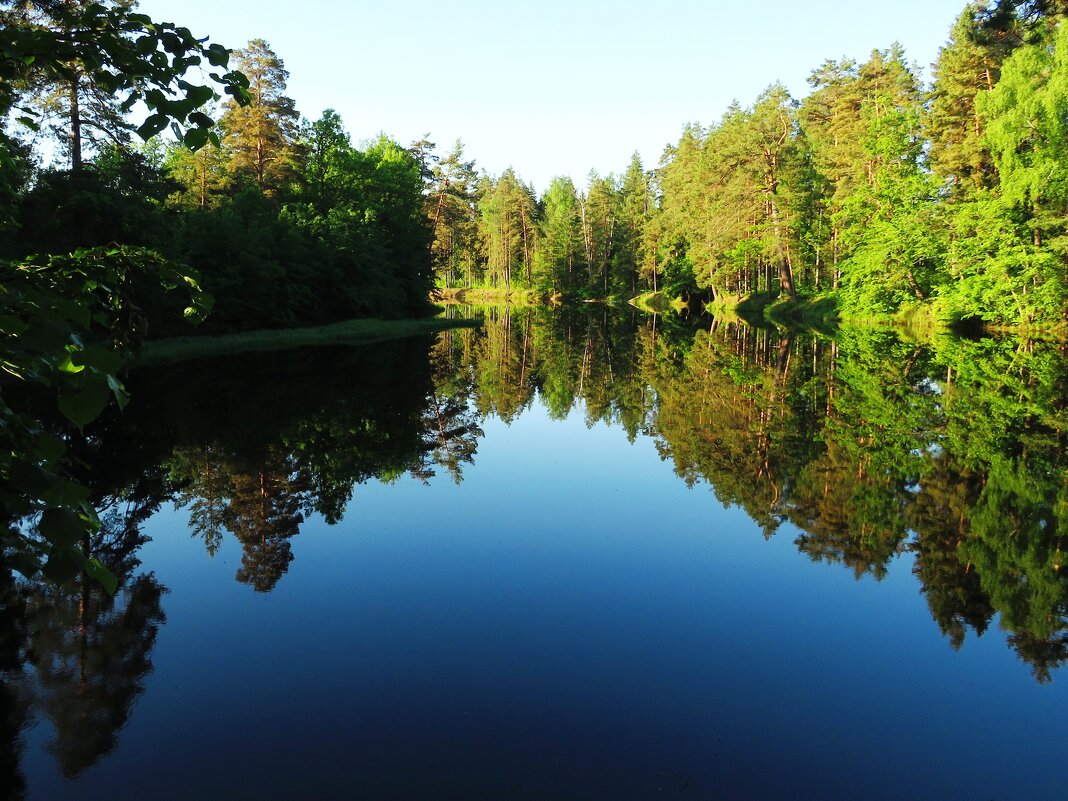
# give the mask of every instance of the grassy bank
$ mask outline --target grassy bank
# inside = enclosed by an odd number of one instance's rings
[[[483,287],[481,288],[437,288],[431,294],[431,301],[437,303],[472,305],[502,305],[506,304],[514,306],[557,305],[563,300],[559,293],[544,294],[532,289],[511,289]]]
[[[180,337],[148,342],[134,366],[150,366],[175,363],[189,360],[312,346],[335,345],[362,345],[419,335],[430,334],[451,328],[477,326],[479,321],[428,318],[413,320],[356,319],[319,327],[252,331],[225,335]]]
[[[645,312],[654,313],[680,312],[689,307],[687,301],[681,298],[671,296],[663,292],[647,292],[630,299],[626,302]]]

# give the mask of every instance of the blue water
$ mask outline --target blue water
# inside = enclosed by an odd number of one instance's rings
[[[555,422],[536,403],[508,427],[492,417],[460,487],[443,474],[424,484],[412,478],[359,485],[342,523],[332,527],[313,516],[292,541],[295,557],[273,593],[258,593],[233,579],[242,551],[230,534],[213,559],[188,532],[188,511],[167,508],[148,523],[142,561],[170,591],[162,600],[167,619],[150,656],[154,667],[115,748],[74,781],[64,780],[40,745],[51,736],[46,719],[28,733],[24,768],[32,799],[655,799],[1064,799],[1061,764],[1068,739],[1068,682],[1039,685],[994,627],[956,653],[933,624],[907,554],[896,559],[882,582],[799,555],[788,523],[769,541],[742,511],[721,506],[705,484],[688,489],[645,436],[630,444],[622,431],[599,423],[587,429],[581,410]]]

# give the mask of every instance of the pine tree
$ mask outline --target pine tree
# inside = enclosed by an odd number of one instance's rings
[[[580,219],[579,201],[576,189],[571,179],[567,177],[557,177],[552,180],[541,201],[542,214],[536,272],[539,286],[562,292],[574,291],[578,286],[579,269],[585,260]]]
[[[263,39],[254,39],[245,48],[235,53],[235,66],[248,77],[251,102],[245,106],[229,103],[221,120],[221,127],[225,133],[229,172],[238,181],[249,181],[266,195],[273,197],[296,176],[299,168],[297,142],[299,117],[293,100],[284,94],[288,75],[283,62]]]
[[[126,119],[124,106],[112,87],[101,82],[100,71],[93,69],[98,65],[72,60],[65,64],[65,75],[37,70],[30,66],[27,82],[17,88],[37,115],[36,124],[55,138],[68,155],[72,172],[80,173],[87,155],[106,145],[126,145],[133,127]],[[26,0],[12,5],[3,22],[8,24],[62,31],[73,34],[77,21],[90,7],[88,0],[67,0],[59,4],[42,0]],[[135,0],[103,0],[106,7],[129,12],[136,5]]]
[[[617,240],[616,269],[624,283],[628,284],[632,295],[637,292],[637,283],[644,260],[644,242],[655,204],[649,175],[645,172],[639,155],[635,151],[623,176],[620,188],[620,232]]]
[[[510,167],[496,181],[486,180],[479,203],[480,231],[486,256],[487,278],[492,286],[510,290],[514,284],[528,286],[532,284],[537,235],[536,204],[532,190],[520,181]]]
[[[170,204],[193,208],[209,208],[219,204],[229,186],[229,177],[226,171],[226,153],[220,148],[211,143],[196,151],[192,151],[183,145],[176,145],[169,150],[165,162],[165,166],[170,177],[177,181],[183,188],[175,194],[168,200]]]
[[[996,179],[990,154],[985,142],[983,121],[976,107],[976,99],[979,94],[991,91],[1000,77],[1001,65],[1007,54],[1006,47],[979,43],[978,8],[970,3],[959,16],[953,28],[949,42],[942,48],[934,68],[934,80],[924,121],[925,132],[930,141],[930,160],[932,169],[939,178],[949,183],[958,198],[974,190],[991,187]]]
[[[474,160],[464,160],[462,142],[457,140],[448,154],[436,162],[430,170],[430,184],[425,203],[425,214],[429,222],[432,237],[431,258],[440,283],[447,287],[453,286],[460,275],[466,276],[469,285],[477,258],[477,213],[475,193],[477,178]]]

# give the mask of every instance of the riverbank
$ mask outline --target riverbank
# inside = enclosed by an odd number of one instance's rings
[[[430,300],[434,303],[473,305],[502,305],[506,304],[514,306],[559,305],[563,300],[563,296],[558,292],[542,293],[533,289],[510,288],[454,288],[437,288],[431,293]]]
[[[420,335],[433,334],[443,330],[460,327],[475,327],[481,324],[478,320],[427,318],[402,320],[356,319],[323,326],[292,329],[261,330],[214,336],[196,336],[178,337],[148,342],[133,366],[137,367],[176,363],[189,360],[313,346],[336,345],[363,345]]]

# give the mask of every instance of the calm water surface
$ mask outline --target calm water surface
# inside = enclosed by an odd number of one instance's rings
[[[729,326],[696,333],[642,320],[538,314],[490,317],[485,328],[370,350],[321,351],[140,370],[129,381],[142,406],[106,423],[86,452],[107,526],[101,544],[126,586],[112,604],[91,588],[9,587],[17,656],[5,676],[12,797],[35,799],[421,799],[1061,799],[1065,794],[1061,765],[1068,740],[1064,583],[1059,556],[1065,534],[1063,352],[1011,344],[947,342],[927,348],[888,337],[786,337]]]

